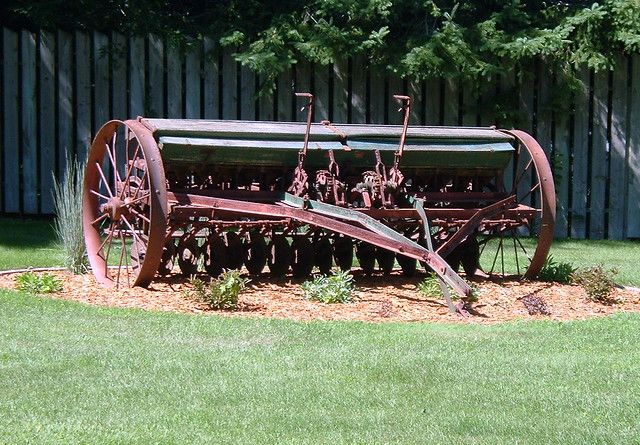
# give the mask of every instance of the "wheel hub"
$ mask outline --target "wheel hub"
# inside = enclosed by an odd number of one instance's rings
[[[111,197],[102,207],[102,213],[108,213],[112,221],[118,221],[121,216],[127,217],[130,214],[127,204],[126,200],[124,201],[118,197]]]

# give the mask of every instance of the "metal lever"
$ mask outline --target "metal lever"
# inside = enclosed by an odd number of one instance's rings
[[[409,96],[401,95],[394,95],[393,97],[401,103],[401,107],[398,111],[400,112],[404,110],[403,129],[398,150],[395,155],[394,167],[398,168],[399,160],[402,157],[405,143],[408,126],[412,100]]]
[[[307,110],[307,121],[305,135],[304,144],[303,149],[301,153],[303,157],[306,156],[308,146],[310,131],[311,124],[313,115],[313,111],[314,97],[311,93],[306,92],[304,93],[300,93],[296,92],[295,95],[297,97],[304,97],[308,99],[307,104],[302,107],[300,111],[304,111],[305,107]]]

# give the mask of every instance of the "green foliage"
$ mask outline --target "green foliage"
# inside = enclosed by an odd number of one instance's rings
[[[239,270],[228,270],[221,274],[218,278],[213,280],[208,284],[201,280],[193,277],[190,282],[193,288],[189,293],[198,300],[207,304],[213,309],[234,310],[238,308],[238,298],[240,294],[245,288],[249,280],[240,276]]]
[[[313,280],[307,281],[302,284],[302,288],[306,299],[326,303],[347,303],[352,301],[354,297],[355,286],[353,282],[353,278],[348,271],[335,272],[329,276],[322,275],[316,276]]]
[[[37,294],[44,294],[60,292],[63,288],[62,281],[53,275],[48,273],[37,274],[32,271],[28,271],[17,276],[15,279],[16,286],[21,291]]]
[[[433,273],[429,273],[425,279],[418,284],[417,288],[420,293],[424,296],[428,298],[438,298],[442,297],[442,291],[438,281],[438,277]]]
[[[557,263],[554,259],[552,255],[549,255],[545,262],[543,267],[538,275],[538,279],[542,281],[563,283],[567,284],[571,283],[574,272],[576,272],[576,268],[569,262],[563,262]]]
[[[165,0],[63,2],[56,0],[36,0],[28,2],[5,2],[0,8],[3,24],[14,27],[46,28],[50,26],[142,35],[152,32],[184,47],[195,39],[210,36],[225,46],[236,48],[236,59],[259,73],[266,89],[273,88],[275,76],[297,62],[303,60],[324,65],[358,54],[369,64],[379,65],[409,78],[421,79],[435,76],[454,77],[473,83],[481,77],[490,78],[511,70],[519,70],[538,57],[557,67],[555,72],[569,74],[558,78],[570,85],[571,72],[576,65],[585,65],[596,70],[614,67],[614,56],[621,51],[636,52],[640,50],[640,2],[636,0],[604,0],[598,3],[586,1],[567,2],[563,1],[535,2],[520,0],[493,2],[445,0],[313,0],[306,2],[287,0],[229,0],[222,2],[180,2]]]
[[[64,179],[60,182],[54,176],[54,210],[56,214],[54,222],[54,228],[63,253],[64,266],[73,273],[78,274],[86,272],[88,265],[87,257],[85,255],[85,248],[82,221],[82,196],[84,163],[68,159],[64,174]]]
[[[601,265],[580,269],[575,272],[572,277],[573,282],[583,287],[587,294],[587,298],[592,301],[607,304],[615,302],[611,297],[611,293],[615,287],[614,276],[618,274],[618,270],[614,268],[607,270]]]

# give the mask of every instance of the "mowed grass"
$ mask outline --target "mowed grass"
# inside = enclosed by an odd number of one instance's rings
[[[55,233],[53,228],[52,221],[42,220],[28,220],[12,218],[0,218],[0,270],[4,270],[31,267],[62,266],[62,253],[56,241]]]
[[[0,293],[0,443],[262,443],[294,444],[389,443],[511,444],[516,443],[634,443],[640,436],[638,393],[640,386],[640,315],[626,314],[577,322],[527,322],[489,326],[430,324],[371,324],[352,322],[307,322],[186,315],[100,308],[7,291]]]

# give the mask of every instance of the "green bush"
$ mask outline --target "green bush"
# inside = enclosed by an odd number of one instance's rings
[[[607,304],[615,302],[611,297],[611,291],[615,288],[614,277],[618,272],[615,268],[607,270],[601,265],[591,267],[580,269],[573,273],[572,278],[573,282],[583,287],[589,300]]]
[[[197,278],[191,278],[190,283],[193,287],[191,293],[196,299],[205,303],[213,309],[234,310],[238,308],[238,299],[239,295],[245,288],[249,280],[241,277],[239,270],[230,270],[221,274],[218,278],[211,281],[208,285],[203,281]]]
[[[73,273],[78,274],[86,272],[88,267],[88,262],[85,253],[85,249],[82,220],[82,200],[84,163],[68,159],[64,174],[64,178],[61,182],[54,178],[54,205],[56,217],[54,223],[55,232],[64,254],[64,266]]]
[[[572,282],[572,277],[576,269],[571,263],[565,262],[556,263],[551,254],[546,260],[544,266],[538,274],[537,278],[542,281],[553,282],[568,284]]]
[[[423,281],[418,284],[417,288],[420,293],[425,297],[430,298],[438,298],[442,297],[442,291],[439,282],[438,277],[433,273],[429,273]]]
[[[52,293],[59,292],[63,289],[62,281],[53,275],[48,273],[37,274],[31,271],[29,271],[18,275],[15,279],[16,287],[21,291],[38,294]]]
[[[431,298],[443,298],[442,288],[440,287],[439,278],[435,273],[430,272],[424,280],[417,285],[417,289],[424,297]],[[472,303],[477,301],[481,291],[475,284],[471,284],[471,294],[463,299],[466,303]],[[452,300],[456,300],[460,299],[460,295],[451,288],[452,287],[447,286]]]
[[[355,286],[353,282],[353,277],[346,271],[335,272],[329,276],[322,275],[316,276],[313,280],[307,281],[302,284],[305,299],[327,303],[347,303],[352,301],[354,297]]]

